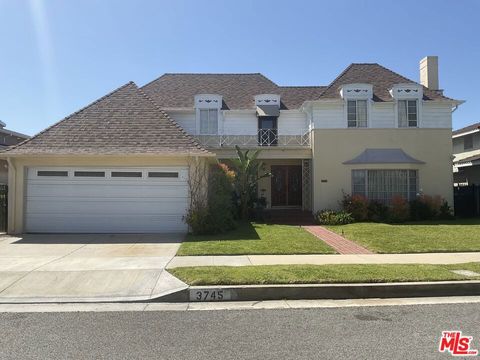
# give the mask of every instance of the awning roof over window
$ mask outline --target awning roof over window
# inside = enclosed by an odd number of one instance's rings
[[[258,105],[256,108],[257,116],[273,116],[278,117],[280,114],[280,110],[278,105]]]
[[[367,149],[356,157],[350,160],[344,162],[343,164],[384,164],[389,163],[396,164],[400,163],[417,164],[424,164],[424,162],[416,159],[407,154],[401,149]]]

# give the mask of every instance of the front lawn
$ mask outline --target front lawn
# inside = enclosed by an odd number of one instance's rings
[[[168,269],[172,274],[188,284],[193,285],[225,285],[270,284],[307,284],[330,283],[372,283],[395,282],[426,281],[469,280],[480,280],[480,277],[467,277],[453,273],[449,270],[468,270],[480,273],[480,263],[468,263],[466,264],[444,265],[428,265],[416,264],[400,265],[394,264],[384,265],[371,264],[365,265],[280,265],[264,266],[220,267],[189,267]]]
[[[322,241],[298,226],[284,225],[270,225],[244,222],[239,224],[238,228],[225,234],[202,236],[188,235],[185,242],[183,242],[176,256],[197,255],[225,255],[282,254],[323,254],[334,253],[334,251]]]
[[[327,228],[377,253],[415,253],[438,252],[463,252],[480,251],[480,219],[464,219],[460,220],[398,224],[393,225],[380,223],[357,223],[345,225],[333,226],[327,226]]]

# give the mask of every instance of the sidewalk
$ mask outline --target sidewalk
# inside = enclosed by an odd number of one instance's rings
[[[430,253],[408,254],[361,254],[339,255],[252,255],[230,256],[176,256],[168,265],[166,269],[180,267],[213,266],[236,266],[279,265],[303,265],[307,264],[312,265],[341,264],[452,264],[474,262],[480,262],[480,252],[470,252],[466,253]]]

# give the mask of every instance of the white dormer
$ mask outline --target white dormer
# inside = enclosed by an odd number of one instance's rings
[[[280,95],[272,94],[260,94],[255,96],[255,104],[256,106],[267,105],[275,105],[279,107],[280,107]]]
[[[256,108],[256,112],[258,117],[278,117],[280,114],[280,95],[272,94],[259,94],[254,97],[255,101]]]
[[[373,85],[369,84],[361,83],[356,83],[352,84],[346,84],[340,87],[340,94],[342,98],[347,100],[350,99],[354,100],[356,99],[371,100],[373,97]]]
[[[344,116],[346,127],[351,128],[364,128],[369,127],[370,112],[371,105],[370,103],[373,97],[373,88],[372,84],[358,83],[346,84],[340,87],[340,94],[345,103],[344,108]]]
[[[197,94],[194,99],[196,116],[196,130],[197,134],[202,135],[218,135],[219,131],[219,124],[220,110],[222,106],[222,96],[215,94]]]
[[[395,84],[389,91],[390,95],[395,99],[423,99],[423,89],[422,85],[411,83],[407,83],[405,84]]]
[[[395,84],[389,91],[390,94],[395,101],[395,110],[396,126],[400,128],[412,128],[421,127],[422,102],[423,96],[423,89],[422,85],[411,83],[406,83],[404,84]]]
[[[223,100],[221,95],[213,94],[198,94],[196,95],[195,96],[195,108],[221,109],[222,105],[222,100]]]

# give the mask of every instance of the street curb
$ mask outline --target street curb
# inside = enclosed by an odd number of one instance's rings
[[[191,286],[186,289],[151,300],[149,302],[183,302],[196,301],[194,294],[202,291],[206,294],[211,294],[214,290],[223,291],[221,300],[206,296],[203,301],[252,301],[275,300],[301,300],[324,299],[353,299],[376,298],[438,297],[455,296],[471,296],[480,295],[480,281],[447,281],[443,282],[422,282],[388,283],[330,284],[307,284],[285,285],[257,285],[217,286]]]

